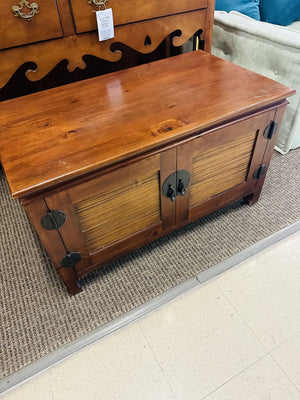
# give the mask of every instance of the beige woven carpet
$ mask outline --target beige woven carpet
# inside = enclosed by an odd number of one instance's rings
[[[233,255],[295,222],[300,214],[299,193],[300,181],[299,172],[300,150],[282,156],[276,153],[273,158],[259,203],[251,207],[238,202],[214,213],[130,254],[102,269],[92,273],[82,280],[84,291],[73,298],[66,293],[18,202],[11,199],[3,173],[1,171],[0,194],[0,218],[1,222],[0,237],[0,308],[1,322],[0,345],[0,379],[88,332],[118,317],[200,272]]]

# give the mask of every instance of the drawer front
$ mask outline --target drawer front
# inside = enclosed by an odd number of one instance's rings
[[[9,0],[0,2],[0,49],[4,49],[40,41],[61,37],[63,36],[63,32],[61,26],[56,4],[54,0],[37,0],[33,2],[27,1]],[[19,12],[15,11],[15,15],[12,9],[13,6],[19,6]],[[29,13],[34,14],[30,20],[28,17]],[[35,9],[34,4],[38,5],[38,9]],[[27,5],[33,7],[28,9]]]
[[[106,4],[106,8],[112,8],[113,12],[115,26],[131,23],[174,14],[190,11],[207,7],[208,0],[154,0],[146,2],[143,0],[129,0],[125,1],[117,0],[108,0]],[[77,33],[80,33],[90,31],[97,29],[96,24],[96,17],[93,11],[98,10],[97,6],[88,4],[87,0],[83,1],[79,0],[72,0],[72,9]]]

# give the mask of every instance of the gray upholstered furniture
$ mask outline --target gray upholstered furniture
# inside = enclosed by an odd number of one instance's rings
[[[249,17],[235,11],[229,13],[222,11],[215,11],[214,27],[212,47],[212,53],[216,55],[282,83],[297,90],[297,94],[289,99],[290,104],[287,108],[286,112],[275,148],[281,153],[285,154],[290,150],[300,146],[300,21],[297,21],[286,27],[276,25],[255,20]]]

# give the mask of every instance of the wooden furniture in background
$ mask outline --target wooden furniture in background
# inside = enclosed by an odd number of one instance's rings
[[[270,160],[280,123],[287,103],[286,98],[294,93],[292,89],[201,51],[197,51],[155,62],[0,103],[0,155],[13,197],[20,199],[64,283],[72,294],[79,292],[78,278],[119,256],[238,199],[244,198],[250,205],[258,199]]]
[[[0,101],[88,77],[97,75],[172,55],[172,48],[179,48],[190,38],[199,32],[204,50],[210,51],[213,21],[214,0],[153,0],[146,2],[142,0],[106,0],[106,8],[113,8],[115,31],[115,38],[99,43],[96,28],[96,19],[94,11],[99,9],[93,3],[89,5],[88,0],[38,0],[34,3],[26,0],[7,0],[0,3]],[[30,20],[12,12],[12,7],[20,6],[22,14],[28,15],[32,10],[27,8],[37,3],[37,12]],[[91,61],[91,55],[97,59]],[[170,47],[168,40],[172,42]]]

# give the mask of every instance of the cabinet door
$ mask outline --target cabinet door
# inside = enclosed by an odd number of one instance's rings
[[[63,35],[56,4],[54,0],[21,1],[17,0],[0,1],[0,49],[8,48],[31,43],[55,38],[62,37]],[[23,9],[19,10],[22,15],[18,13],[13,14],[12,6],[18,6]],[[30,20],[26,20],[26,16],[31,12],[35,14]],[[36,4],[38,5],[38,9],[36,10],[29,8]]]
[[[176,169],[176,148],[132,163],[88,180],[72,187],[26,205],[24,205],[33,222],[53,262],[60,271],[61,261],[67,253],[80,253],[80,261],[76,262],[75,271],[77,277],[81,276],[95,265],[99,265],[155,239],[163,232],[175,225],[175,205],[166,198],[161,196],[161,183]],[[41,225],[41,219],[48,211],[59,210],[65,214],[65,221],[59,228],[59,232],[44,229]]]
[[[180,223],[200,217],[238,199],[254,193],[257,181],[253,175],[263,160],[268,140],[263,135],[264,130],[274,117],[276,113],[272,110],[225,126],[200,135],[192,140],[178,147],[177,155],[178,159],[177,169],[190,171],[191,177],[186,196],[178,196],[176,203],[176,222]]]
[[[88,251],[91,256],[93,265],[105,259],[110,258],[115,254],[124,252],[136,247],[148,241],[154,240],[163,230],[174,222],[174,209],[171,213],[170,205],[161,201],[161,194],[160,183],[165,174],[175,161],[175,150],[168,153],[158,154],[116,170],[100,177],[73,188],[68,191],[86,243]]]

